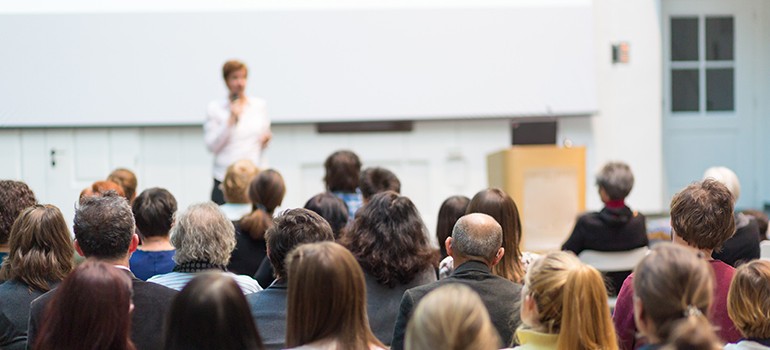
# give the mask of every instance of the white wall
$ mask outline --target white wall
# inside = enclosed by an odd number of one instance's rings
[[[601,204],[595,192],[594,174],[605,161],[622,160],[630,164],[636,175],[636,185],[628,201],[632,207],[646,213],[666,210],[667,206],[663,201],[663,178],[661,148],[661,77],[660,0],[594,0],[595,35],[599,114],[589,117],[572,117],[559,120],[559,140],[569,139],[576,145],[586,145],[588,154],[587,209],[599,209]],[[323,190],[323,162],[326,156],[337,149],[350,148],[358,153],[366,166],[384,166],[393,170],[402,180],[402,192],[416,203],[430,231],[434,230],[439,205],[446,197],[457,194],[470,196],[487,185],[485,155],[510,146],[510,128],[506,120],[417,121],[413,132],[349,134],[317,134],[312,124],[275,125],[273,141],[267,154],[269,164],[282,173],[287,183],[287,192],[283,207],[301,207],[309,197]],[[128,128],[0,129],[0,178],[22,179],[31,185],[40,201],[59,205],[70,220],[76,195],[83,187],[106,176],[110,169],[120,166],[136,169],[140,190],[152,186],[166,187],[178,198],[181,209],[192,203],[207,200],[211,184],[210,168],[211,156],[205,151],[200,127]],[[624,40],[631,45],[630,63],[616,66],[611,63],[610,44]],[[57,149],[57,167],[50,167],[50,149]]]

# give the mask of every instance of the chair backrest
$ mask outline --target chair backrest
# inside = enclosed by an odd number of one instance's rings
[[[623,251],[614,251],[610,252],[590,250],[586,250],[580,253],[577,257],[583,262],[592,266],[601,272],[631,271],[641,259],[648,254],[649,250],[646,246],[631,250]]]
[[[770,260],[770,241],[765,240],[765,241],[760,242],[760,258],[764,260]]]

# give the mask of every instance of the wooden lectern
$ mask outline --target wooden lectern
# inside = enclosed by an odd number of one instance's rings
[[[514,147],[490,154],[487,159],[489,187],[497,187],[502,189],[512,197],[518,207],[522,223],[523,236],[521,250],[540,252],[558,250],[569,235],[579,214],[585,210],[585,147],[564,148],[552,145],[527,145]]]

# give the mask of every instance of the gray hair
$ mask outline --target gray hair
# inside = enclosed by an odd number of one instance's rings
[[[234,249],[236,243],[234,226],[214,202],[207,202],[192,205],[178,217],[176,223],[171,230],[171,242],[176,249],[173,259],[178,264],[196,261],[203,261],[218,265],[228,265],[231,253]]]
[[[497,252],[502,245],[502,227],[491,216],[480,213],[473,213],[461,217],[456,223],[452,232],[452,247],[454,251],[465,257],[475,257],[493,260]]]
[[[606,193],[610,200],[618,200],[626,198],[632,189],[634,182],[634,177],[629,166],[625,163],[621,162],[608,162],[596,176],[596,184]]]
[[[115,259],[122,258],[128,254],[128,250],[132,240],[135,229],[135,223],[133,214],[127,200],[111,190],[100,196],[84,197],[75,213],[73,227],[75,238],[84,255],[89,258],[106,259]]]
[[[726,186],[731,193],[735,202],[740,197],[741,187],[738,177],[731,169],[721,166],[716,167],[712,167],[708,169],[704,172],[703,179],[711,178],[721,183]]]

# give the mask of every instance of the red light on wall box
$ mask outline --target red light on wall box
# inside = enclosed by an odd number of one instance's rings
[[[612,45],[612,63],[616,64],[620,63],[625,64],[629,63],[630,53],[630,45],[626,42],[620,42]]]

